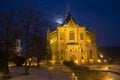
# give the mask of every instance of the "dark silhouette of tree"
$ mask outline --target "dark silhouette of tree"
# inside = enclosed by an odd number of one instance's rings
[[[0,60],[2,61],[1,65],[3,66],[0,67],[2,71],[0,72],[3,72],[5,74],[9,74],[10,73],[8,67],[8,63],[10,55],[10,54],[12,51],[12,46],[13,36],[15,33],[13,32],[17,29],[16,26],[17,26],[16,22],[9,12],[5,13],[1,12],[0,15],[0,37],[1,45],[0,49],[1,53],[0,51],[1,56]]]
[[[0,59],[0,65],[2,65],[5,67],[0,67],[0,70],[4,69],[6,69],[2,71],[9,74],[8,63],[9,59],[11,54],[15,52],[12,51],[12,47],[14,46],[15,39],[19,38],[18,37],[17,33],[18,35],[19,33],[19,37],[22,41],[22,49],[25,54],[25,72],[27,75],[28,71],[27,60],[31,53],[32,55],[37,57],[37,63],[39,63],[39,61],[43,59],[44,55],[45,52],[46,54],[46,45],[45,38],[42,33],[43,28],[50,26],[50,25],[46,20],[44,16],[40,11],[36,11],[34,7],[30,4],[26,10],[19,9],[11,10],[10,12],[6,12],[4,13],[0,12],[0,38],[1,44],[4,44],[4,47],[0,47],[1,57]],[[4,48],[3,52],[2,49],[2,48]],[[5,53],[4,55],[1,53]],[[2,62],[3,60],[3,63],[1,63]]]
[[[45,50],[45,47],[44,48],[43,50],[43,45],[44,46],[45,46],[45,42],[44,41],[44,37],[41,35],[44,35],[40,33],[42,33],[42,29],[47,26],[49,26],[49,24],[45,19],[43,13],[40,12],[35,10],[35,9],[31,4],[29,5],[27,10],[20,10],[16,13],[18,16],[18,18],[17,18],[19,22],[18,23],[20,24],[21,28],[22,38],[22,42],[24,46],[22,47],[25,47],[21,49],[24,49],[26,58],[25,65],[26,65],[25,67],[25,71],[26,75],[28,73],[28,69],[29,67],[27,65],[27,60],[30,54],[30,53],[35,56],[37,56],[37,61],[39,61],[41,56],[40,56],[43,52],[44,49]]]
[[[31,36],[30,45],[30,56],[32,57],[36,57],[37,59],[37,66],[39,66],[39,62],[44,59],[45,59],[46,51],[46,42],[44,41],[46,41],[44,37],[39,33],[38,32],[34,32]]]

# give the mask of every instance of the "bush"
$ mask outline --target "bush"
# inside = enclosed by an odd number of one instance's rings
[[[14,56],[12,59],[12,63],[13,61],[16,65],[17,66],[23,66],[21,65],[25,62],[25,58],[21,56]]]
[[[78,65],[77,65],[70,61],[66,61],[64,62],[63,63],[63,64],[71,69],[75,74],[78,78],[78,80],[102,80],[102,79],[104,76],[98,71],[92,71],[88,69],[88,68],[81,65],[82,66]]]

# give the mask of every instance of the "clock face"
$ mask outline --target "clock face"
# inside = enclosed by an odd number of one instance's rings
[[[55,42],[57,41],[57,37],[53,37],[52,39],[51,37],[50,44],[56,43]]]

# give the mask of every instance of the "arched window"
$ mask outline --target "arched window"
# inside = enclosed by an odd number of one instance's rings
[[[64,39],[64,35],[62,34],[60,34],[60,40],[63,40]]]
[[[90,59],[92,59],[92,50],[90,50]]]
[[[80,33],[80,39],[83,40],[84,36],[83,38],[83,33]]]
[[[72,30],[69,35],[69,39],[72,40],[74,40],[74,32]]]
[[[61,48],[61,53],[63,53],[63,50]]]

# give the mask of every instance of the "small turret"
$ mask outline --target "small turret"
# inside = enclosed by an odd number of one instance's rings
[[[47,36],[46,34],[47,38],[51,32],[50,29],[50,27],[48,27],[47,32]]]

